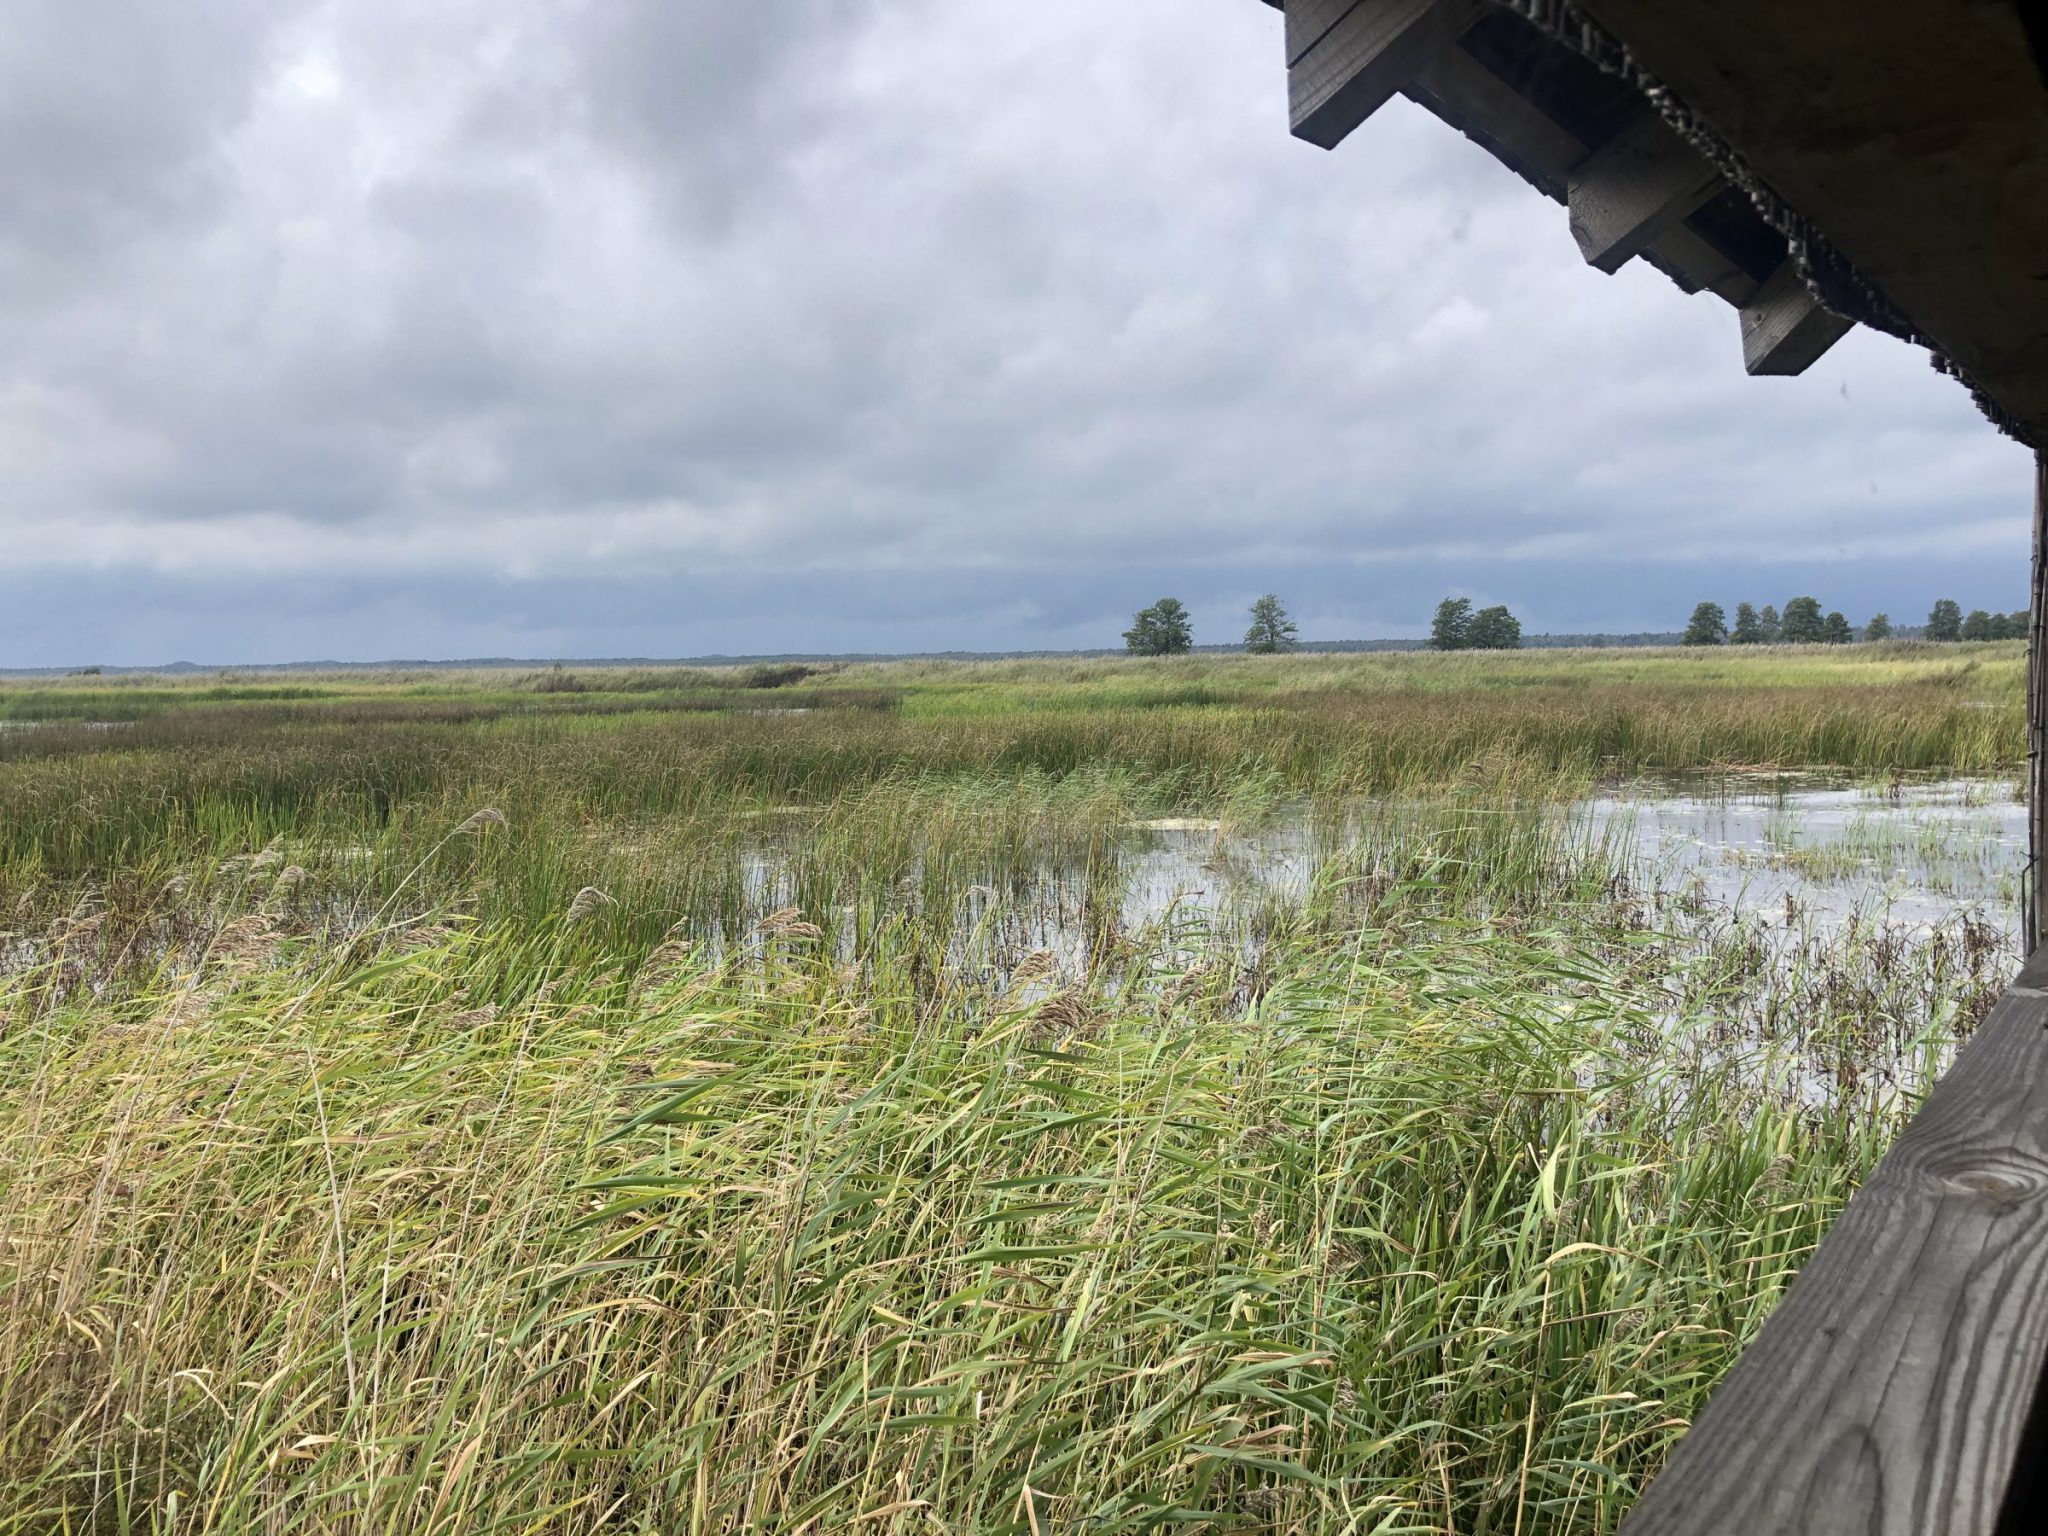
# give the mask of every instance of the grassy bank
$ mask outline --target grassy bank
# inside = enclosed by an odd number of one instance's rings
[[[521,1531],[1609,1531],[2003,978],[1998,942],[1968,918],[1916,940],[1876,928],[1799,943],[1631,887],[1612,850],[1571,836],[1553,802],[1604,772],[1796,761],[1869,772],[1997,767],[2020,751],[2012,647],[1764,655],[1626,658],[1390,658],[859,669],[776,682],[725,676],[316,678],[285,699],[269,683],[77,681],[0,691],[12,718],[134,722],[0,732],[0,1424],[0,1531],[317,1533]],[[1225,831],[1312,803],[1306,894],[1130,919],[1144,817],[1198,810]]]

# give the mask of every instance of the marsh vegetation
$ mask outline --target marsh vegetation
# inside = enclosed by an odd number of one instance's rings
[[[1278,657],[701,670],[70,678],[1,688],[0,810],[0,1532],[1609,1531],[2007,976],[2009,851],[1994,823],[2025,739],[2018,647],[1891,644],[1839,649]],[[1818,773],[1854,800],[1816,843],[1814,806],[1773,800],[1744,851],[1675,865],[1633,812],[1675,777],[1703,805]],[[1877,868],[1926,870],[1905,913],[1877,886],[1833,906],[1818,893]],[[1933,784],[1991,822],[1886,819]],[[1757,902],[1700,874],[1749,862],[1798,888]]]

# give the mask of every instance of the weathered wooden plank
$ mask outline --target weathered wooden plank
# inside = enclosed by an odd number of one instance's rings
[[[1450,44],[1470,26],[1487,0],[1359,0],[1289,72],[1290,116],[1294,135],[1331,149],[1402,88],[1433,51]]]
[[[1789,258],[1740,312],[1745,367],[1751,375],[1787,376],[1802,373],[1850,329],[1853,323],[1826,310],[1812,295]]]
[[[1723,184],[1719,173],[1698,151],[1678,137],[1654,112],[1647,111],[1572,170],[1569,183],[1570,228],[1587,263],[1611,274],[1709,199]]]
[[[1462,131],[1478,134],[1546,185],[1544,189],[1563,201],[1571,170],[1586,160],[1587,148],[1583,142],[1461,47],[1453,46],[1431,52],[1405,90],[1408,95]],[[1692,288],[1711,291],[1738,308],[1755,296],[1759,285],[1733,261],[1680,222],[1667,229],[1652,242],[1645,253]]]
[[[1623,1526],[1623,1536],[1993,1536],[2048,1361],[2048,953],[2032,959],[1834,1227]]]
[[[1290,68],[1298,62],[1336,26],[1357,5],[1372,0],[1292,0],[1285,7],[1286,62]]]

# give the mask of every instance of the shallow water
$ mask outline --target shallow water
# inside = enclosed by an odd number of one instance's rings
[[[2026,809],[2009,780],[1945,779],[1883,787],[1780,778],[1699,780],[1678,789],[1648,785],[1593,798],[1575,809],[1582,825],[1597,834],[1626,838],[1638,885],[1690,896],[1743,915],[1805,919],[1824,929],[1858,918],[1925,928],[1973,910],[2004,934],[2017,930],[2019,881],[2027,848]]]
[[[1969,915],[2006,948],[2017,942],[2018,884],[2026,853],[2025,809],[2010,780],[1942,779],[1873,786],[1815,777],[1749,775],[1642,783],[1609,790],[1557,810],[1557,823],[1568,844],[1619,855],[1634,900],[1814,940],[1855,926],[1922,935]],[[1115,901],[1114,928],[1149,931],[1170,950],[1204,953],[1218,942],[1256,948],[1241,919],[1265,906],[1303,901],[1330,858],[1345,858],[1352,873],[1370,870],[1351,850],[1370,827],[1397,848],[1409,812],[1423,829],[1445,818],[1442,803],[1359,807],[1345,825],[1317,824],[1306,807],[1294,807],[1249,826],[1206,818],[1174,817],[1134,822],[1102,889],[1093,891],[1081,864],[1054,865],[1007,894],[977,886],[967,895],[966,932],[992,923],[1009,953],[1042,949],[1069,963],[1085,957],[1105,899]],[[764,908],[795,903],[782,855],[765,849],[748,858],[745,880],[750,898]]]
[[[1825,932],[1858,920],[1927,929],[1973,911],[2005,937],[2017,930],[2019,877],[2026,857],[2026,813],[2012,781],[1946,778],[1875,787],[1814,777],[1730,777],[1631,785],[1579,801],[1564,814],[1575,837],[1621,849],[1636,890]],[[1305,895],[1321,859],[1305,812],[1295,812],[1253,832],[1233,832],[1219,823],[1177,819],[1139,823],[1122,918],[1130,927],[1157,922],[1177,912],[1219,915],[1251,899]]]

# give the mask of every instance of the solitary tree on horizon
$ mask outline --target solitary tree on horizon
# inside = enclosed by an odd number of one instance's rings
[[[1771,645],[1779,643],[1782,638],[1782,629],[1780,615],[1774,606],[1767,604],[1761,610],[1759,616],[1759,626],[1761,633],[1761,644]]]
[[[1730,644],[1752,645],[1764,643],[1764,636],[1762,623],[1755,607],[1747,602],[1738,602],[1735,621],[1728,637]]]
[[[1469,644],[1468,633],[1472,618],[1472,605],[1470,599],[1447,597],[1439,603],[1432,621],[1430,643],[1436,650],[1451,650],[1467,648]]]
[[[1251,624],[1245,636],[1245,648],[1250,653],[1269,654],[1295,650],[1298,645],[1298,629],[1275,594],[1268,593],[1255,600],[1250,609]]]
[[[1133,627],[1122,634],[1130,654],[1153,656],[1186,653],[1193,644],[1191,620],[1183,604],[1177,598],[1165,597],[1135,615]]]
[[[1710,601],[1702,601],[1695,608],[1681,641],[1685,646],[1717,646],[1727,642],[1729,635],[1725,612],[1720,604]]]
[[[1929,614],[1925,632],[1927,640],[1939,642],[1953,642],[1961,639],[1962,613],[1959,605],[1954,599],[1944,598],[1936,602]]]
[[[1865,626],[1863,638],[1867,642],[1875,642],[1888,639],[1893,631],[1887,613],[1877,612]]]
[[[1847,644],[1853,641],[1854,633],[1844,614],[1838,610],[1829,612],[1825,617],[1822,636],[1823,642],[1829,644]]]

